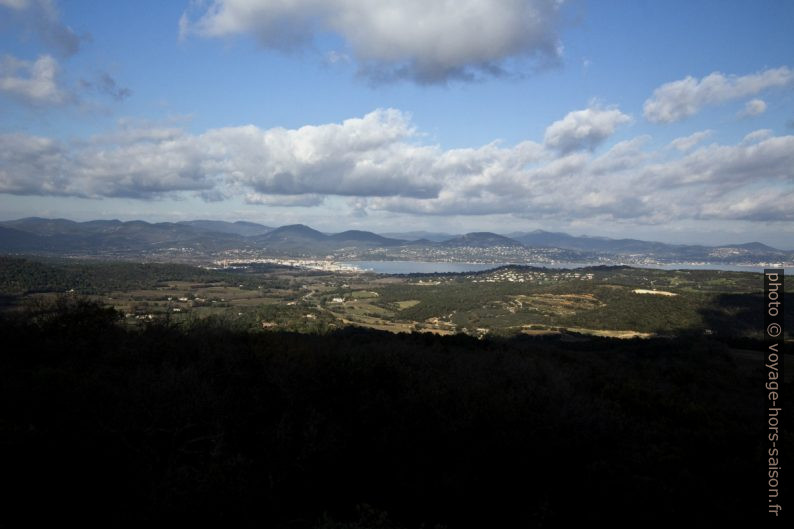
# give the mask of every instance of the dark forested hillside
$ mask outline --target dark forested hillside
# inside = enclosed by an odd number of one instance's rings
[[[227,279],[231,274],[215,271],[211,271],[187,265],[167,263],[94,262],[80,261],[71,262],[63,260],[47,262],[0,255],[0,292],[7,293],[60,292],[71,290],[83,293],[92,293],[150,287],[164,280],[205,281]]]
[[[694,525],[758,519],[763,515],[764,427],[760,354],[737,353],[726,344],[704,337],[692,340],[590,340],[570,342],[526,337],[478,340],[472,337],[385,333],[352,328],[325,335],[245,331],[212,317],[181,327],[159,322],[132,329],[117,325],[118,313],[88,302],[64,299],[51,307],[3,315],[0,324],[4,345],[0,358],[0,462],[4,499],[0,527],[39,526],[52,522],[102,526],[198,525],[341,529],[384,528],[550,527],[597,523],[642,526],[685,520]],[[789,409],[781,424],[791,425]]]

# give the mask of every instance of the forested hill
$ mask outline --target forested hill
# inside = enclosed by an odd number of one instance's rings
[[[96,293],[117,290],[126,290],[151,287],[164,280],[198,281],[221,280],[229,278],[230,274],[219,271],[212,271],[188,265],[168,263],[97,262],[56,260],[48,261],[10,257],[0,255],[0,292],[8,293],[59,292],[71,290],[82,293]]]
[[[458,528],[612,525],[655,526],[686,520],[693,526],[750,523],[763,517],[765,416],[759,391],[763,362],[746,351],[740,355],[713,339],[615,341],[604,339],[570,342],[523,337],[506,340],[349,330],[323,335],[239,331],[214,318],[179,327],[158,322],[131,330],[118,325],[115,311],[77,300],[31,313],[0,315],[4,346],[0,361],[0,465],[5,492],[0,527],[43,526],[51,523],[135,527],[154,525],[343,529]],[[783,450],[791,451],[791,408],[783,409]]]

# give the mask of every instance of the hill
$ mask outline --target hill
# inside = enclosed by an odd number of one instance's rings
[[[440,246],[449,247],[474,247],[478,248],[499,247],[522,247],[521,243],[513,239],[504,236],[489,232],[471,232],[442,242]]]
[[[758,469],[767,467],[764,439],[747,424],[765,424],[754,364],[715,340],[591,340],[567,342],[526,337],[502,340],[349,330],[322,335],[239,331],[230,320],[203,321],[180,327],[156,323],[134,331],[118,325],[115,311],[79,301],[0,319],[5,352],[0,357],[0,385],[3,389],[0,464],[8,486],[1,519],[11,525],[49,526],[72,518],[90,526],[138,527],[149,524],[317,529],[386,529],[518,527],[592,525],[593,520],[609,520],[614,526],[665,525],[687,518],[695,526],[756,521],[764,514],[746,500],[756,494]],[[791,412],[784,408],[782,424],[790,424]]]
[[[211,220],[195,220],[191,221],[182,221],[178,224],[183,224],[206,231],[212,232],[238,235],[247,237],[252,236],[262,235],[273,230],[275,228],[256,223],[242,221],[230,222]]]
[[[407,241],[392,238],[388,238],[368,231],[352,230],[346,231],[330,235],[328,240],[342,243],[361,244],[375,246],[394,246],[402,244]]]
[[[673,244],[626,238],[622,239],[614,239],[605,237],[573,236],[566,233],[537,230],[529,233],[519,232],[509,234],[512,238],[531,248],[555,248],[615,255],[625,255],[640,254],[655,258],[710,261],[710,262],[727,260],[738,257],[754,258],[760,261],[789,260],[794,256],[794,252],[785,251],[757,242],[732,245],[713,246]]]
[[[344,253],[344,259],[367,259],[430,260],[441,258],[464,261],[493,259],[495,249],[502,258],[509,257],[511,263],[542,262],[600,262],[646,264],[648,259],[664,263],[701,263],[759,265],[794,262],[794,252],[783,251],[758,242],[722,246],[678,245],[649,241],[580,236],[542,231],[512,233],[510,237],[490,232],[473,232],[439,241],[429,238],[442,235],[437,233],[421,239],[387,237],[369,231],[351,230],[328,234],[302,224],[289,225],[273,228],[256,223],[203,220],[151,223],[143,221],[97,220],[85,222],[32,217],[0,222],[0,251],[8,253],[184,260],[192,261],[214,259],[224,252],[240,252],[244,255],[319,257]]]

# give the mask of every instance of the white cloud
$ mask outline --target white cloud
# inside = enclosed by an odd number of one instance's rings
[[[0,91],[11,95],[33,105],[58,105],[68,102],[72,96],[66,91],[59,87],[57,78],[59,69],[57,61],[51,55],[43,55],[34,61],[25,61],[6,55],[0,61]]]
[[[245,195],[245,202],[248,204],[253,204],[280,207],[312,207],[322,205],[325,199],[324,195],[312,194],[286,195],[268,195],[252,192]]]
[[[196,138],[181,136],[176,140],[153,142],[131,142],[127,144],[97,144],[69,145],[51,139],[20,134],[0,135],[0,193],[94,197],[120,197],[149,198],[178,191],[209,190],[216,185],[206,170],[206,159]]]
[[[685,219],[704,218],[722,210],[721,218],[765,221],[790,219],[791,215],[780,204],[790,204],[790,198],[772,207],[772,197],[794,195],[794,136],[760,138],[754,144],[712,145],[671,160],[663,152],[643,150],[648,138],[640,137],[617,144],[599,157],[582,150],[545,161],[532,167],[512,168],[501,173],[499,179],[486,180],[478,186],[471,182],[482,178],[476,177],[447,182],[437,198],[386,197],[369,200],[370,209],[422,215],[470,215],[511,214],[534,220],[554,220],[591,219],[648,224],[658,224]],[[769,207],[739,210],[725,207],[740,196],[760,196],[769,197]]]
[[[175,127],[125,128],[71,147],[43,138],[21,135],[0,137],[0,192],[27,194],[53,194],[87,196],[123,196],[143,198],[184,191],[206,191],[222,184],[238,190],[248,190],[250,201],[285,204],[289,199],[272,196],[322,195],[365,196],[436,196],[442,184],[442,171],[434,167],[438,148],[410,143],[415,132],[407,115],[392,109],[373,111],[361,118],[348,119],[341,123],[288,129],[278,128],[264,130],[251,126],[211,129],[200,135],[189,135]],[[64,175],[57,183],[47,181],[51,174]],[[45,161],[47,170],[38,169]]]
[[[744,136],[742,143],[747,144],[765,140],[774,136],[773,130],[769,129],[760,129],[755,131],[751,132]]]
[[[794,185],[794,136],[774,136],[770,137],[758,136],[756,142],[743,142],[730,146],[714,144],[700,148],[679,159],[644,167],[644,178],[655,183],[661,191],[666,186],[676,187],[709,184],[715,193],[725,192],[740,186],[756,186],[763,183],[775,185]]]
[[[772,221],[794,221],[794,190],[764,189],[752,194],[741,192],[728,195],[717,201],[705,204],[697,217],[704,219],[744,220],[765,222]]]
[[[767,107],[766,103],[760,99],[752,99],[746,103],[744,109],[738,113],[740,117],[750,117],[759,115],[765,112]]]
[[[265,47],[285,51],[309,45],[318,33],[334,32],[344,39],[358,63],[359,73],[376,82],[401,78],[421,83],[444,83],[451,79],[465,79],[502,74],[509,70],[511,61],[533,59],[540,63],[552,63],[560,59],[561,47],[557,33],[561,0],[462,0],[456,1],[402,0],[398,2],[383,0],[293,0],[286,2],[268,2],[253,0],[215,0],[194,19],[186,12],[180,20],[180,32],[183,37],[192,34],[208,37],[221,37],[253,33]]]
[[[715,72],[699,80],[690,76],[683,79],[665,84],[654,90],[653,96],[644,102],[644,117],[652,122],[661,123],[675,122],[695,114],[705,106],[722,103],[731,100],[754,95],[773,87],[785,86],[794,80],[794,73],[786,66],[774,69],[768,69],[758,73],[742,76],[727,76],[719,72]]]
[[[794,136],[775,136],[769,131],[756,131],[735,145],[712,144],[695,148],[707,130],[674,141],[681,149],[651,149],[648,137],[642,136],[615,143],[599,155],[587,149],[561,151],[559,146],[527,141],[508,146],[495,142],[477,147],[446,150],[419,142],[424,136],[415,130],[408,115],[393,109],[383,109],[339,123],[264,130],[251,125],[207,130],[201,134],[189,134],[177,127],[122,122],[120,130],[73,144],[22,134],[0,135],[0,192],[13,194],[151,198],[189,195],[216,202],[236,196],[251,204],[279,207],[309,207],[322,205],[328,196],[347,197],[351,215],[364,216],[368,210],[423,215],[475,215],[508,214],[527,219],[568,222],[584,219],[651,224],[702,218],[741,219],[750,221],[791,220],[789,206],[794,195]],[[587,147],[590,136],[573,134],[577,145]],[[607,123],[624,122],[623,115],[616,110]]]
[[[546,129],[544,141],[546,145],[565,153],[581,149],[587,149],[592,150],[613,134],[619,125],[630,122],[632,118],[615,108],[611,109],[589,108],[588,109],[570,112],[562,119],[555,122]]]
[[[99,72],[89,80],[83,79],[75,86],[64,86],[60,73],[61,69],[57,60],[50,55],[45,54],[32,61],[21,60],[10,55],[0,56],[0,92],[11,96],[29,105],[36,106],[58,106],[70,104],[78,105],[86,101],[85,96],[104,95],[121,102],[132,94],[131,90],[118,84],[115,79],[105,72]]]
[[[713,131],[709,130],[696,132],[688,136],[674,139],[670,144],[671,146],[680,151],[687,151],[703,141],[712,135]]]
[[[115,196],[139,198],[149,198],[180,191],[206,191],[215,187],[217,182],[211,170],[212,160],[204,152],[207,148],[200,138],[183,134],[171,140],[130,142],[126,144],[92,145],[78,150],[73,155],[70,166],[72,177],[71,185],[63,192],[92,196]]]
[[[250,187],[259,193],[292,195],[307,193],[335,194],[349,196],[405,195],[410,196],[435,196],[441,184],[432,167],[438,150],[433,147],[417,145],[407,142],[415,134],[407,115],[392,109],[374,111],[361,118],[349,119],[339,124],[307,126],[291,130],[277,128],[264,131],[254,126],[215,129],[204,134],[203,138],[217,156],[216,170],[224,174],[230,181]]]
[[[0,134],[0,192],[19,194],[60,194],[70,178],[67,162],[68,157],[62,145],[52,139],[21,134]]]
[[[7,54],[0,57],[0,94],[9,95],[29,105],[44,106],[76,105],[85,108],[96,108],[95,95],[108,96],[117,101],[122,101],[131,95],[131,90],[121,85],[106,71],[96,70],[80,79],[68,72],[61,76],[62,66],[68,64],[68,58],[78,52],[83,41],[87,39],[87,35],[79,36],[62,22],[54,0],[0,0],[0,18],[3,22],[2,27],[14,38],[27,43],[32,39],[37,42],[34,47],[47,51],[34,59],[17,57]]]

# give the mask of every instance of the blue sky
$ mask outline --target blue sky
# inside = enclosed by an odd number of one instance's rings
[[[203,218],[258,221],[272,226],[301,222],[329,232],[355,228],[384,232],[419,230],[458,232],[481,230],[507,232],[539,229],[689,243],[723,243],[755,240],[794,249],[794,2],[589,2],[462,0],[457,2],[340,0],[147,2],[0,0],[0,218],[31,216],[163,221]]]

